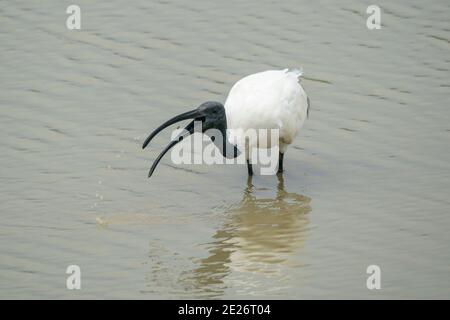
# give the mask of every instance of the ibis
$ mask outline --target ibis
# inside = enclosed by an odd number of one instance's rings
[[[278,173],[283,172],[283,165],[284,155],[289,144],[291,144],[309,115],[310,101],[300,83],[302,69],[285,69],[283,70],[270,70],[249,75],[237,81],[231,89],[224,105],[219,102],[209,101],[203,103],[195,109],[178,115],[165,122],[153,131],[144,142],[142,148],[144,149],[157,134],[167,127],[183,120],[193,119],[183,130],[184,133],[177,136],[166,146],[156,159],[150,169],[148,177],[151,177],[162,157],[174,146],[188,136],[194,133],[195,121],[201,121],[201,132],[208,135],[209,129],[217,130],[223,135],[223,139],[216,139],[210,135],[211,140],[218,148],[223,156],[227,158],[236,158],[244,151],[249,176],[253,175],[252,161],[249,150],[262,147],[267,148],[278,146],[279,150],[278,159]],[[259,136],[250,140],[245,133],[249,130],[257,130],[259,129],[276,129],[278,133],[278,139],[265,139],[263,144]]]

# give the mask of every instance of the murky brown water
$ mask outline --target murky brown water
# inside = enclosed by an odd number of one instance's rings
[[[370,31],[366,27],[366,4],[356,1],[201,1],[168,1],[75,1],[82,9],[82,31],[68,31],[65,26],[67,4],[56,1],[17,1],[0,3],[0,130],[2,138],[0,145],[0,298],[450,298],[449,240],[450,138],[449,80],[450,56],[449,1],[380,1],[383,29]],[[223,101],[234,82],[251,72],[302,65],[305,71],[304,86],[312,101],[311,118],[286,155],[284,181],[274,176],[256,176],[248,182],[245,166],[173,166],[167,156],[150,181],[146,178],[148,167],[169,137],[169,131],[144,152],[139,148],[146,134],[168,117],[191,109],[206,100]],[[72,263],[82,267],[82,290],[67,291],[65,270]],[[371,291],[366,288],[366,267],[374,263],[382,267],[382,290]]]

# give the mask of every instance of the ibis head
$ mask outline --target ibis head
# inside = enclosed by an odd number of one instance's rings
[[[225,151],[229,144],[226,133],[227,125],[226,115],[224,106],[218,102],[209,101],[203,103],[195,109],[178,115],[166,121],[151,133],[144,142],[142,148],[144,149],[157,134],[167,127],[178,122],[185,120],[192,119],[192,121],[186,126],[181,134],[180,134],[167,145],[155,160],[149,172],[149,177],[152,175],[162,157],[174,146],[188,136],[194,133],[195,125],[193,124],[197,121],[202,123],[201,128],[203,133],[207,132],[210,129],[217,129],[222,135],[223,145],[218,146],[220,151],[225,155]],[[236,157],[239,152],[236,146],[233,145],[233,153],[232,157]],[[215,141],[214,137],[211,137],[213,141]]]

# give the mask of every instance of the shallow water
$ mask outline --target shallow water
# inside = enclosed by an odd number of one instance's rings
[[[449,241],[450,135],[449,82],[450,54],[449,1],[380,1],[382,30],[366,29],[366,5],[358,1],[225,1],[103,1],[76,1],[82,12],[82,31],[66,30],[66,3],[50,1],[15,1],[13,5],[0,4],[1,29],[0,100],[0,213],[0,298],[438,298],[450,298]],[[224,101],[233,83],[249,73],[302,65],[305,71],[304,87],[312,101],[311,117],[285,156],[285,177],[257,176],[248,182],[245,166],[172,165],[166,156],[150,181],[145,177],[150,164],[169,137],[169,130],[144,151],[139,148],[147,133],[169,117],[193,108],[205,100]],[[82,290],[66,290],[66,267],[72,264],[81,266]],[[382,273],[381,290],[366,289],[366,267],[379,264]]]

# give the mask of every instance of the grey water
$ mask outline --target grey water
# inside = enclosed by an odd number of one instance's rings
[[[67,30],[65,1],[0,1],[0,298],[37,299],[121,298],[132,299],[218,298],[294,299],[337,298],[387,299],[450,298],[450,196],[450,74],[450,3],[446,1],[379,1],[382,29],[370,31],[366,26],[368,3],[359,1],[188,1],[75,1],[81,7],[81,30]],[[173,165],[166,156],[151,179],[147,179],[148,168],[170,137],[169,131],[157,137],[148,150],[140,149],[145,136],[169,117],[191,109],[208,100],[224,101],[232,85],[243,76],[263,70],[302,66],[304,71],[303,85],[313,104],[309,119],[286,154],[284,176],[255,176],[249,181],[245,165]],[[81,270],[81,290],[66,289],[66,267],[77,264]],[[381,289],[369,290],[366,285],[369,265],[379,265],[381,272]]]

